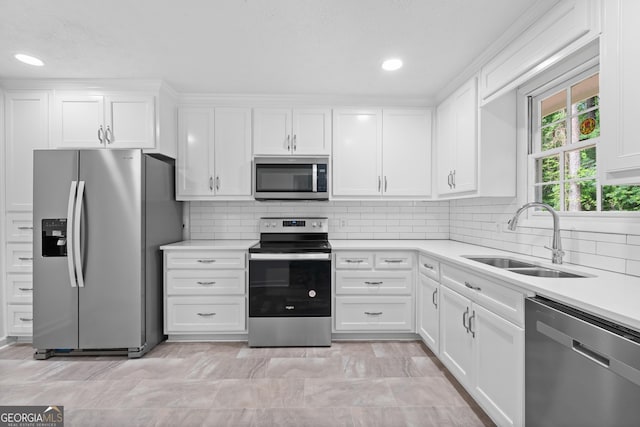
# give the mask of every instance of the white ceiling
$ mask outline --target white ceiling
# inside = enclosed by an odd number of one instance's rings
[[[180,93],[253,94],[304,94],[412,97],[432,97],[495,41],[536,0],[109,0],[0,0],[0,79],[43,78],[111,78],[162,79]],[[12,57],[17,52],[28,53],[43,59],[47,65],[37,68],[19,63]],[[403,58],[405,66],[394,74],[380,69],[382,60],[391,56]]]

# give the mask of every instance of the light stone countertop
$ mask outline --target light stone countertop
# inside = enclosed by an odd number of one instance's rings
[[[520,288],[557,301],[610,320],[627,327],[640,331],[640,277],[605,271],[572,264],[557,265],[546,259],[447,240],[331,240],[332,250],[413,250],[438,259],[442,262],[472,270],[485,276],[496,278]],[[549,278],[528,276],[508,271],[464,258],[463,255],[480,256],[501,256],[530,262],[541,266],[591,276],[584,278]]]
[[[259,242],[256,240],[188,240],[160,246],[160,250],[240,250],[247,250],[252,246]]]
[[[353,250],[357,251],[376,250],[407,250],[416,251],[438,259],[442,262],[469,269],[486,277],[498,279],[524,291],[532,292],[618,323],[624,326],[640,331],[640,277],[616,273],[571,264],[553,265],[550,260],[448,240],[330,240],[333,250]],[[585,278],[547,278],[522,275],[467,259],[462,255],[481,256],[502,256],[529,262],[542,266],[590,276]],[[160,249],[191,250],[246,250],[257,242],[256,240],[189,240],[161,246]]]

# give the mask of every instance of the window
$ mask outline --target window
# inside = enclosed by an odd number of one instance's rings
[[[570,212],[640,211],[640,186],[604,186],[599,183],[597,164],[598,142],[601,138],[600,130],[599,77],[597,68],[592,68],[543,92],[532,99],[531,144],[529,158],[531,185],[529,199],[546,203],[559,211]]]

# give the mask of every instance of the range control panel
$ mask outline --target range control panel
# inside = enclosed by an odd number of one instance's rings
[[[259,226],[260,233],[328,233],[328,218],[324,217],[285,218],[279,217],[268,217],[266,218],[261,218]]]

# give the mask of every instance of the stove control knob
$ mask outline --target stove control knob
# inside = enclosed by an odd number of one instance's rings
[[[266,222],[265,221],[264,225],[266,228],[270,227],[270,223]]]
[[[313,229],[314,228],[318,227],[318,223],[317,222],[313,222],[312,225]]]
[[[271,225],[271,227],[275,228],[277,225],[277,223],[276,222],[272,222]]]

